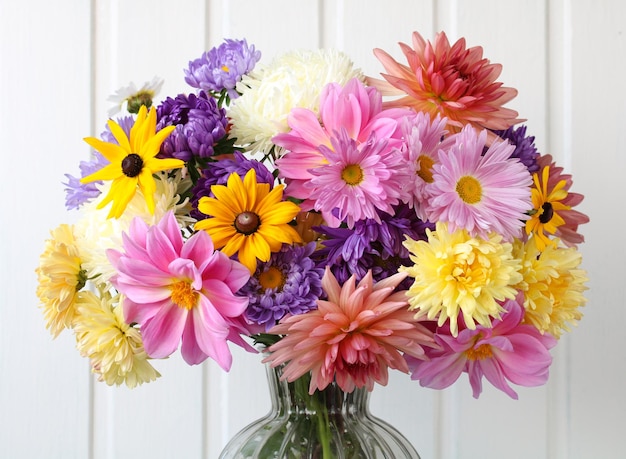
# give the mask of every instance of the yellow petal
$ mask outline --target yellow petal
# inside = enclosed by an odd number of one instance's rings
[[[103,140],[92,137],[88,137],[83,139],[87,143],[93,148],[101,153],[108,161],[112,163],[121,162],[129,153],[118,145],[112,143],[101,141]]]
[[[119,124],[112,120],[108,120],[107,123],[111,132],[117,141],[120,147],[126,151],[127,153],[131,153],[130,145],[128,137],[124,130],[123,130]]]

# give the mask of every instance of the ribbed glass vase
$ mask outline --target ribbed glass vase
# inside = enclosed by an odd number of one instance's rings
[[[369,392],[365,389],[357,389],[350,393],[343,392],[334,382],[322,391],[317,391],[311,396],[308,392],[310,376],[306,375],[291,383],[280,380],[282,366],[272,368],[267,365],[267,371],[272,405],[271,410],[266,416],[253,422],[234,436],[221,453],[220,459],[303,459],[307,458],[324,459],[419,459],[419,455],[406,438],[390,425],[369,413]]]

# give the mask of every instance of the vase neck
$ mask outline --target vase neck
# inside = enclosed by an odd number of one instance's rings
[[[334,381],[322,390],[316,390],[313,394],[309,394],[310,374],[306,374],[292,382],[281,380],[283,365],[273,368],[268,364],[266,367],[273,410],[282,413],[288,412],[305,413],[314,413],[322,407],[329,413],[339,414],[347,416],[360,416],[368,413],[369,393],[366,388],[356,388],[351,392],[345,392]]]

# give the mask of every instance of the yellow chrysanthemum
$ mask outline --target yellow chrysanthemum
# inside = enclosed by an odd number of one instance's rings
[[[551,183],[549,179],[550,173],[550,166],[545,166],[540,173],[533,173],[533,179],[534,185],[531,189],[531,196],[533,207],[533,212],[530,217],[526,222],[526,233],[537,238],[537,249],[542,250],[548,245],[553,243],[545,233],[554,235],[558,227],[565,224],[565,220],[559,214],[560,211],[569,210],[570,206],[563,204],[568,195],[566,187],[568,182],[561,180],[556,183]]]
[[[75,314],[75,304],[76,293],[84,286],[86,281],[84,272],[81,267],[81,259],[76,245],[72,226],[63,223],[51,232],[52,239],[46,240],[44,252],[40,255],[40,263],[36,271],[38,278],[37,296],[41,302],[47,327],[55,338],[65,328],[70,328]]]
[[[176,127],[168,126],[157,132],[156,127],[156,111],[153,106],[148,113],[146,107],[142,105],[130,133],[130,140],[119,125],[112,120],[108,120],[108,126],[118,143],[110,143],[91,137],[84,139],[88,144],[101,153],[111,163],[96,172],[81,179],[81,183],[86,183],[102,180],[113,182],[107,196],[99,203],[98,208],[102,208],[112,201],[113,203],[107,218],[118,218],[122,215],[127,205],[135,194],[138,188],[143,192],[149,211],[153,214],[155,205],[153,196],[156,188],[153,173],[161,171],[181,168],[185,163],[181,160],[172,158],[162,159],[156,158],[162,143]]]
[[[458,317],[461,312],[467,328],[474,329],[476,322],[485,327],[491,327],[491,319],[498,317],[503,310],[497,301],[515,298],[517,292],[514,286],[521,280],[519,260],[513,257],[511,243],[501,243],[502,237],[492,232],[488,239],[472,238],[466,231],[461,229],[450,233],[446,224],[438,221],[435,232],[427,231],[428,241],[407,239],[404,244],[411,253],[410,258],[414,262],[413,266],[399,268],[415,279],[408,292],[410,308],[418,311],[417,317],[426,316],[431,320],[437,319],[440,326],[449,318],[451,333],[456,336],[458,332]]]
[[[271,191],[268,183],[257,183],[255,169],[250,169],[242,181],[238,174],[232,173],[229,177],[226,185],[213,185],[211,190],[215,197],[204,197],[199,200],[198,210],[211,217],[197,222],[195,226],[195,230],[204,230],[212,237],[215,247],[230,257],[237,252],[239,261],[247,267],[251,273],[255,272],[258,259],[264,262],[270,260],[270,253],[279,251],[284,243],[289,244],[302,242],[298,232],[289,224],[301,210],[294,202],[282,201],[283,193],[283,185],[275,186]]]
[[[526,244],[516,240],[514,244],[514,254],[520,258],[522,263],[521,272],[523,280],[515,287],[524,292],[524,306],[526,310],[524,322],[531,324],[543,333],[547,332],[559,339],[563,331],[570,331],[569,325],[574,324],[583,317],[579,307],[587,303],[583,293],[587,288],[584,284],[588,279],[585,271],[579,268],[582,258],[581,254],[574,248],[565,248],[558,245],[558,239],[555,240],[556,244],[547,245],[541,253],[537,247],[536,238],[531,238]]]
[[[124,383],[131,388],[146,382],[154,381],[160,375],[148,361],[148,357],[144,350],[140,331],[124,322],[121,305],[115,305],[117,299],[105,294],[100,298],[90,291],[79,292],[76,303],[77,313],[74,322],[78,351],[84,356],[90,359],[93,372],[99,375],[99,380],[105,382],[109,385],[120,385]]]

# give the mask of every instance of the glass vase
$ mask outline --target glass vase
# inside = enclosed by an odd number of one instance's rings
[[[401,459],[405,458],[419,459],[419,455],[406,438],[390,425],[372,415],[369,410],[369,392],[364,388],[345,393],[333,382],[327,388],[308,395],[310,375],[306,375],[291,383],[280,380],[283,366],[272,368],[266,365],[271,398],[271,410],[266,416],[251,423],[232,438],[221,453],[220,459],[303,459],[307,458],[324,459]]]

